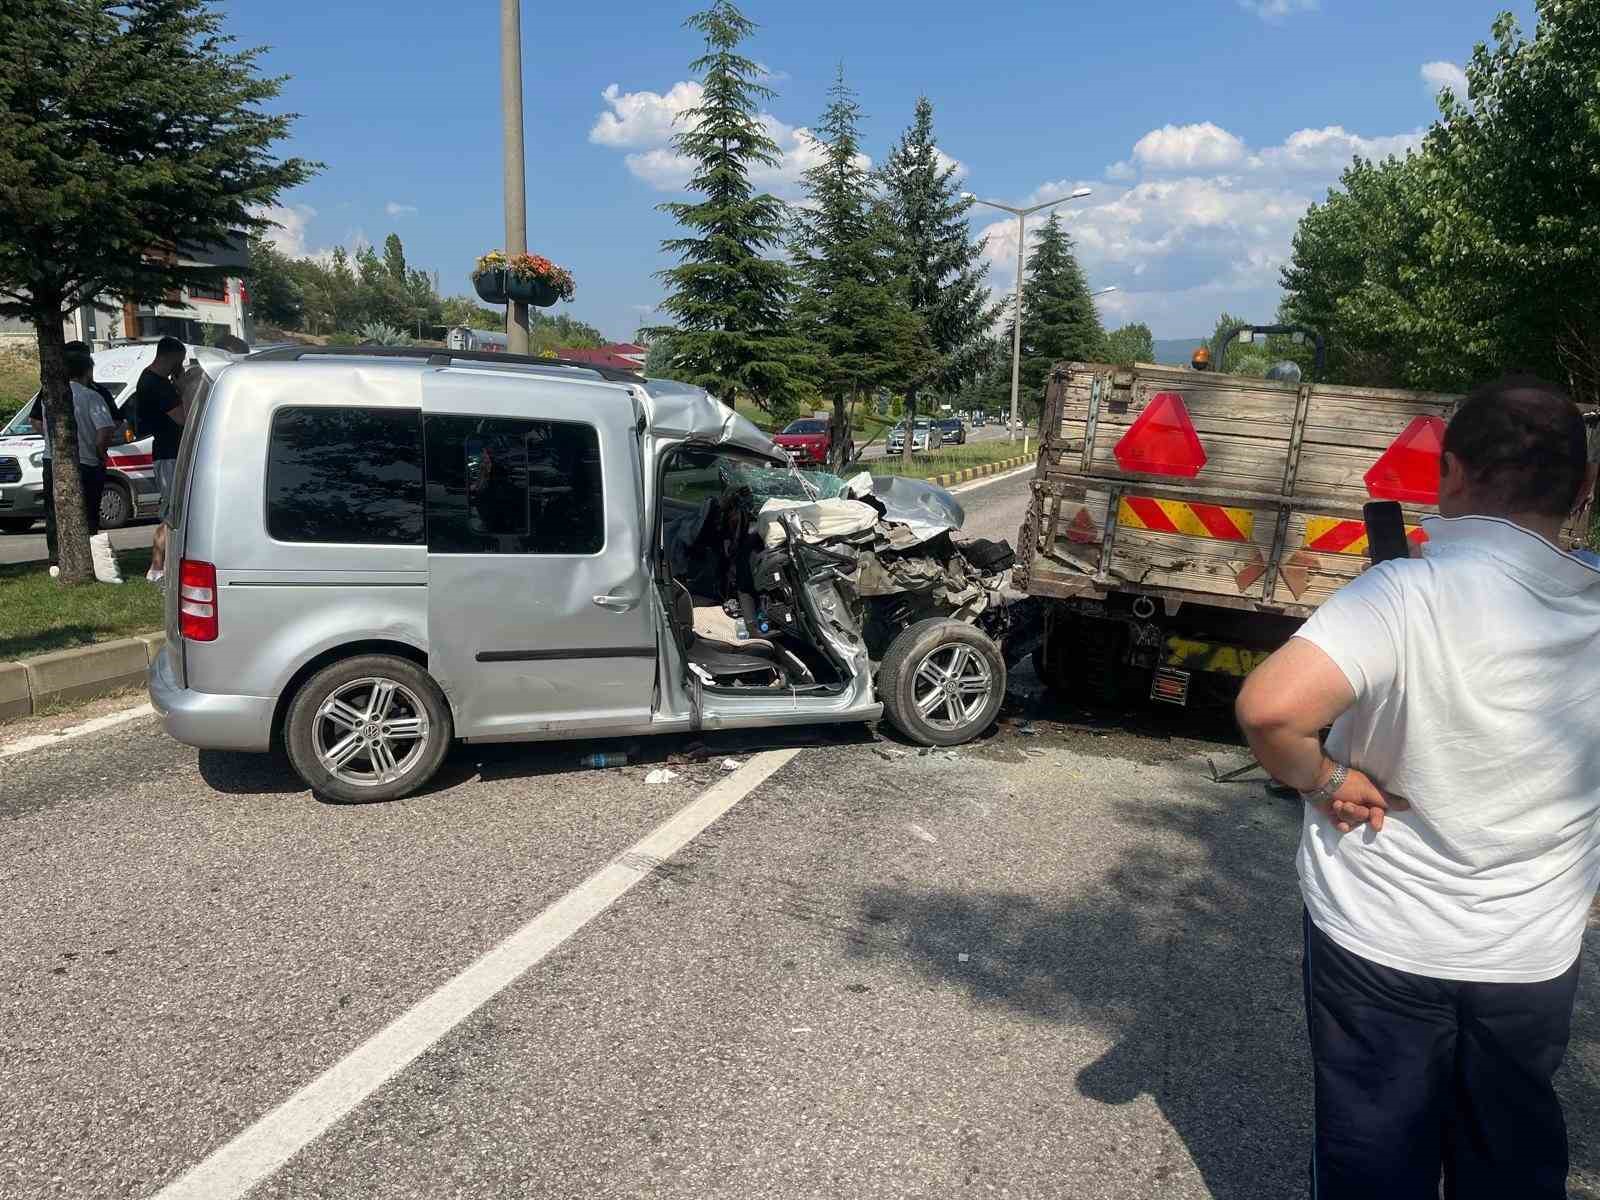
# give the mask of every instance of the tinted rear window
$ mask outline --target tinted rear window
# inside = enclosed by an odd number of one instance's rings
[[[269,535],[281,542],[304,542],[418,545],[424,543],[423,456],[420,413],[413,409],[281,408],[273,416],[267,466],[267,524]]]

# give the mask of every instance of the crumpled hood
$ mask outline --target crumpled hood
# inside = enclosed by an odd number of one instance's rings
[[[908,527],[918,543],[929,540],[943,533],[958,531],[964,524],[964,509],[951,493],[926,481],[891,475],[868,475],[864,472],[849,481],[849,494],[860,497],[869,494],[884,507],[884,520]],[[862,486],[863,476],[868,485]]]

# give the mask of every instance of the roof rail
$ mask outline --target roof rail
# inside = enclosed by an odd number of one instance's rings
[[[323,346],[308,345],[276,347],[256,352],[249,356],[250,361],[297,361],[306,357],[366,357],[424,359],[429,366],[446,366],[455,361],[565,368],[584,371],[608,381],[641,384],[645,383],[644,377],[638,373],[615,368],[569,360],[482,350],[453,350],[422,346]]]

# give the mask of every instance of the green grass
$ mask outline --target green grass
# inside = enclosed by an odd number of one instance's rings
[[[0,425],[4,425],[23,404],[30,400],[39,387],[39,372],[37,356],[32,347],[0,342]]]
[[[909,466],[903,466],[905,460],[900,456],[870,459],[859,465],[877,474],[893,474],[925,479],[1023,456],[1022,442],[1020,438],[1014,445],[1006,441],[991,441],[946,447],[931,454],[912,454]],[[1030,445],[1030,454],[1035,446]]]
[[[0,566],[0,662],[160,629],[164,621],[162,592],[143,578],[152,554],[148,549],[119,551],[118,560],[126,582],[120,586],[99,584],[65,587],[50,577],[43,563]]]

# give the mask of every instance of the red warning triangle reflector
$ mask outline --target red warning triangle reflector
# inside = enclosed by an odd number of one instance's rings
[[[1124,471],[1192,478],[1205,466],[1207,457],[1179,393],[1157,393],[1114,448],[1114,455]]]
[[[1425,415],[1416,417],[1394,441],[1363,478],[1369,494],[1376,499],[1425,504],[1437,504],[1442,446],[1446,426],[1442,417]]]

